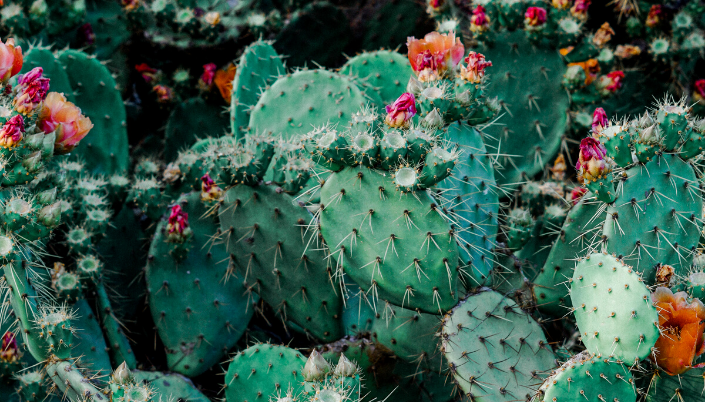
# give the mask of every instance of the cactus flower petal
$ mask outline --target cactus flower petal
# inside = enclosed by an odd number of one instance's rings
[[[392,104],[385,107],[387,114],[385,118],[385,121],[388,126],[395,128],[399,128],[408,126],[411,119],[416,113],[416,104],[414,95],[408,92],[403,94]]]
[[[54,132],[56,133],[56,137],[54,150],[56,154],[65,154],[71,152],[93,127],[91,120],[82,114],[80,109],[72,103],[66,100],[63,94],[54,92],[50,92],[46,98],[39,113],[37,124],[41,130],[48,134]]]
[[[5,81],[19,73],[23,65],[23,56],[21,47],[15,45],[14,39],[10,38],[4,43],[0,40],[0,81]]]
[[[459,38],[455,38],[455,33],[441,34],[435,31],[427,34],[423,39],[418,39],[411,37],[407,38],[408,56],[412,68],[417,75],[420,81],[433,81],[439,79],[449,70],[455,69],[462,59],[464,52],[464,47]]]
[[[702,334],[705,330],[705,305],[695,297],[692,302],[687,303],[688,295],[684,292],[674,293],[666,287],[659,287],[652,294],[652,300],[659,312],[659,325],[661,329],[661,335],[656,342],[654,358],[659,367],[671,375],[676,375],[687,371],[692,365],[695,358],[705,352],[705,345]]]

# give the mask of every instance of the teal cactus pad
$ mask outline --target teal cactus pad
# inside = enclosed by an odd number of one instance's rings
[[[564,316],[572,305],[569,295],[569,281],[572,277],[576,259],[585,256],[591,248],[596,248],[601,238],[601,228],[604,221],[604,208],[601,208],[601,203],[595,200],[591,193],[587,193],[582,198],[579,203],[570,210],[562,227],[561,232],[552,247],[545,263],[533,281],[533,290],[538,310],[556,316]]]
[[[489,78],[486,93],[498,97],[501,107],[500,114],[504,113],[497,123],[487,129],[486,142],[491,151],[506,155],[498,159],[503,168],[498,171],[497,180],[499,184],[511,184],[523,181],[542,171],[547,163],[552,160],[559,149],[566,128],[569,103],[568,95],[561,85],[562,76],[566,67],[557,50],[543,47],[536,47],[531,44],[523,30],[499,32],[494,48],[482,47],[475,50],[484,54],[494,64],[488,71]]]
[[[457,301],[457,272],[458,250],[450,224],[442,217],[434,199],[424,191],[403,194],[395,189],[395,185],[391,178],[383,176],[383,172],[364,168],[347,168],[330,176],[321,189],[322,210],[320,220],[321,232],[338,266],[365,291],[370,291],[372,296],[406,308],[419,309],[432,313],[452,307]]]
[[[224,383],[226,400],[230,402],[255,402],[261,399],[265,401],[271,395],[285,395],[289,387],[296,388],[303,382],[302,370],[306,362],[306,358],[298,351],[287,347],[268,344],[256,344],[236,354],[232,359],[229,364]]]
[[[371,330],[372,340],[390,349],[394,354],[405,362],[414,364],[422,369],[429,369],[437,371],[442,367],[442,356],[438,348],[438,339],[436,335],[441,325],[441,316],[403,308],[387,304],[386,306],[378,305],[379,317],[373,323]]]
[[[672,376],[660,370],[653,373],[648,388],[645,401],[650,402],[669,402],[673,401],[686,402],[694,402],[701,401],[703,397],[703,389],[705,385],[705,369],[701,368],[693,368],[679,375]]]
[[[441,332],[441,348],[448,362],[450,373],[467,398],[479,402],[512,401],[530,399],[537,384],[542,381],[541,374],[554,367],[554,356],[541,328],[532,317],[523,311],[510,299],[488,289],[483,289],[479,293],[471,294],[445,315]]]
[[[181,375],[173,373],[168,373],[141,371],[133,371],[132,373],[136,381],[148,385],[165,401],[198,402],[211,402],[208,398],[195,388],[194,384],[187,378]]]
[[[495,246],[498,227],[499,196],[503,195],[496,184],[491,158],[485,146],[480,132],[468,125],[459,123],[452,123],[444,133],[443,139],[459,145],[461,160],[456,165],[452,176],[439,183],[436,188],[442,190],[443,206],[453,221],[457,222],[462,229],[457,234],[460,239],[458,248],[462,265],[460,279],[467,288],[484,284],[492,267],[492,250]]]
[[[608,207],[603,233],[606,237],[606,251],[623,256],[625,261],[644,274],[644,280],[649,284],[653,284],[655,279],[655,265],[661,263],[673,266],[677,275],[685,276],[692,260],[692,252],[698,244],[702,222],[691,218],[702,216],[703,202],[693,167],[675,154],[663,154],[642,166],[636,165],[626,170],[627,178],[623,180],[621,192],[618,191],[618,199]]]
[[[43,71],[43,76],[50,78],[50,91],[64,94],[67,100],[74,102],[74,92],[66,72],[56,56],[49,48],[33,47],[28,50],[24,56],[24,61],[22,71],[23,74],[36,67],[42,67]]]
[[[233,81],[233,87],[230,112],[231,133],[236,136],[248,127],[250,119],[250,109],[256,105],[261,94],[266,88],[274,83],[278,77],[286,72],[281,56],[277,54],[269,42],[260,40],[253,43],[245,49],[239,61],[235,77]]]
[[[340,73],[370,85],[379,95],[384,104],[390,104],[396,100],[402,93],[406,92],[406,86],[413,72],[407,57],[395,51],[383,50],[369,52],[364,52],[348,60],[345,65],[341,68]]]
[[[636,402],[637,392],[629,367],[621,362],[596,356],[584,352],[573,357],[559,368],[544,383],[545,390],[544,401],[567,402],[594,401],[605,400],[605,401]]]
[[[110,357],[107,352],[108,348],[106,344],[100,324],[88,303],[85,299],[79,299],[72,307],[77,317],[71,323],[81,330],[74,334],[74,347],[72,351],[72,356],[81,357],[81,363],[82,367],[102,375],[106,375],[112,372]]]
[[[279,78],[260,98],[250,116],[249,127],[253,130],[265,134],[281,135],[286,139],[308,133],[314,126],[318,127],[328,123],[337,124],[341,127],[347,126],[351,120],[353,113],[357,112],[367,101],[361,91],[353,82],[341,75],[323,70],[303,70]]]
[[[231,268],[229,255],[222,244],[213,244],[213,237],[218,233],[218,221],[212,216],[204,216],[209,208],[200,201],[200,192],[194,192],[180,199],[183,210],[189,214],[189,222],[193,235],[187,257],[178,264],[170,253],[174,245],[165,241],[165,220],[159,223],[150,248],[148,262],[145,274],[150,310],[161,339],[168,350],[167,357],[170,369],[188,376],[198,375],[222,359],[225,352],[235,344],[244,331],[254,311],[252,295],[244,293],[241,282],[228,277]]]
[[[229,236],[227,246],[239,273],[233,280],[256,292],[286,320],[293,322],[317,339],[329,342],[340,338],[343,333],[341,316],[343,302],[340,288],[334,280],[328,261],[312,228],[306,227],[311,223],[312,215],[291,196],[283,192],[276,186],[263,186],[253,187],[238,185],[226,192],[220,214],[221,231]]]
[[[649,290],[644,283],[640,274],[631,267],[607,253],[594,253],[577,263],[571,283],[570,294],[578,327],[584,344],[591,353],[600,354],[606,357],[614,357],[630,365],[641,360],[650,355],[651,350],[659,336],[658,313],[652,303]]]
[[[227,111],[223,106],[216,104],[212,104],[205,102],[201,97],[195,97],[187,100],[177,105],[172,112],[169,117],[166,124],[164,154],[164,159],[168,161],[176,159],[179,151],[189,148],[196,142],[197,138],[201,138],[207,135],[221,136],[227,132],[228,124]]]
[[[87,169],[94,173],[110,174],[126,172],[129,164],[128,145],[125,108],[115,81],[106,67],[97,59],[82,52],[74,50],[65,50],[59,53],[59,60],[64,67],[74,92],[75,104],[80,107],[84,115],[90,118],[94,126],[86,137],[73,152],[84,160]]]

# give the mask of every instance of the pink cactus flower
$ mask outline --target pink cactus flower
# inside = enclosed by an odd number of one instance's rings
[[[39,128],[47,134],[53,132],[57,133],[54,148],[54,152],[59,155],[71,152],[88,133],[93,127],[91,120],[82,114],[80,108],[65,99],[65,95],[55,92],[50,92],[43,103],[39,113],[37,124]]]
[[[470,51],[468,56],[465,59],[466,67],[461,64],[460,69],[460,75],[462,79],[476,84],[481,82],[485,74],[485,68],[492,66],[492,61],[485,61],[485,57],[483,54],[472,51]]]
[[[472,15],[470,19],[470,30],[474,33],[481,33],[487,31],[489,28],[490,21],[486,14],[486,10],[483,6],[479,5],[472,11]]]
[[[416,113],[415,96],[411,93],[404,93],[392,104],[385,107],[387,114],[385,118],[385,121],[387,125],[393,128],[398,128],[407,127],[411,119]]]
[[[141,64],[135,66],[135,68],[141,75],[144,80],[148,83],[155,79],[158,72],[158,70],[153,68],[149,66],[145,63],[141,63]]]
[[[581,140],[580,147],[579,160],[576,165],[576,169],[578,172],[578,179],[581,183],[588,182],[592,182],[603,177],[611,171],[611,167],[606,160],[606,149],[602,143],[593,137],[588,137]]]
[[[604,96],[607,96],[614,93],[620,89],[623,85],[624,73],[618,69],[617,71],[613,71],[601,77],[600,78],[598,84],[597,84],[600,91]]]
[[[203,73],[200,78],[202,83],[209,89],[213,83],[217,69],[217,66],[213,63],[209,63],[203,66]]]
[[[694,84],[693,100],[697,102],[701,102],[705,101],[705,79],[698,79]]]
[[[218,200],[222,196],[223,190],[218,186],[215,183],[209,175],[206,174],[201,177],[201,200],[205,202],[206,201],[214,201]]]
[[[559,9],[566,9],[570,7],[571,3],[571,1],[569,0],[552,0],[552,4],[554,8]]]
[[[15,45],[14,39],[10,38],[4,44],[0,39],[0,81],[5,81],[19,73],[23,65],[23,56],[21,47]]]
[[[166,227],[167,231],[167,241],[172,242],[182,243],[186,238],[190,236],[191,232],[188,221],[188,213],[183,211],[180,205],[177,204],[171,207],[170,213]]]
[[[7,148],[16,147],[23,138],[23,134],[25,131],[24,118],[20,115],[16,115],[7,120],[0,130],[0,146]]]
[[[15,334],[7,330],[2,337],[2,344],[0,350],[0,362],[9,363],[14,363],[18,362],[22,354],[18,346]]]
[[[572,16],[579,19],[583,20],[587,18],[587,14],[589,6],[590,6],[591,0],[576,0],[570,10]]]
[[[50,87],[50,80],[42,76],[43,72],[42,67],[37,67],[18,77],[17,94],[13,101],[13,105],[18,112],[26,115],[33,112],[45,99]]]
[[[529,7],[525,13],[524,19],[525,25],[532,27],[538,27],[543,26],[546,22],[546,16],[547,14],[545,9],[540,7]]]
[[[606,112],[603,108],[596,108],[593,114],[592,131],[596,133],[609,126],[609,122]]]
[[[455,69],[462,59],[464,52],[464,47],[459,38],[455,38],[455,33],[443,34],[436,32],[431,32],[422,39],[418,39],[411,37],[407,38],[408,58],[415,73],[417,74],[419,81],[425,82],[438,80],[450,70]]]
[[[663,13],[662,6],[658,4],[654,4],[656,5],[652,5],[647,16],[645,23],[646,27],[652,28],[656,27],[661,21],[661,17]]]

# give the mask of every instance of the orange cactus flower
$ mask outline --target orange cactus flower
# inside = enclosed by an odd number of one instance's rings
[[[0,39],[0,81],[5,81],[19,73],[23,65],[23,56],[21,47],[15,45],[14,39],[10,38],[4,44]]]
[[[585,85],[589,85],[596,79],[598,74],[600,71],[599,62],[595,59],[588,59],[587,61],[575,63],[569,63],[568,67],[574,66],[576,65],[581,67],[585,71],[586,77],[585,81]]]
[[[231,63],[224,69],[216,71],[215,77],[213,81],[219,90],[221,95],[228,105],[231,103],[232,83],[236,74],[237,66]]]
[[[93,127],[91,120],[82,114],[80,108],[65,99],[63,94],[55,92],[50,92],[46,98],[39,113],[37,124],[41,130],[47,133],[56,132],[56,137],[54,149],[56,154],[65,154],[71,152]]]
[[[441,34],[435,31],[425,35],[423,39],[418,39],[411,37],[407,38],[408,58],[413,70],[417,74],[419,81],[426,82],[440,79],[448,70],[455,69],[462,59],[464,54],[464,47],[459,38],[455,38],[455,33],[451,31],[449,34]]]
[[[655,360],[659,367],[671,375],[681,374],[691,368],[695,357],[705,352],[705,344],[703,340],[703,333],[705,329],[705,305],[696,297],[691,303],[687,302],[688,296],[686,292],[680,292],[673,294],[671,290],[665,287],[659,287],[652,294],[652,300],[659,313],[659,325],[661,329],[661,334],[655,345]]]

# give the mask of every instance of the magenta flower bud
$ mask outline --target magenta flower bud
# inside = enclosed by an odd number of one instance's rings
[[[579,160],[576,165],[576,170],[579,172],[578,179],[582,184],[586,181],[589,183],[601,178],[611,172],[611,167],[606,159],[606,149],[600,141],[592,137],[588,137],[581,140],[580,147]]]
[[[609,122],[606,112],[603,108],[596,108],[593,114],[592,131],[596,133],[609,126]]]
[[[209,63],[205,65],[203,65],[203,69],[204,69],[203,73],[201,76],[201,80],[206,87],[210,87],[213,83],[214,78],[216,73],[217,67],[214,63]]]
[[[166,229],[167,229],[167,242],[183,243],[191,234],[188,221],[188,213],[183,211],[180,205],[176,204],[171,208]]]
[[[411,119],[416,113],[415,98],[413,94],[408,92],[403,94],[391,105],[387,105],[385,109],[388,115],[384,118],[387,125],[393,128],[399,128],[408,126]]]
[[[0,130],[0,146],[7,148],[11,148],[18,145],[18,144],[22,139],[25,131],[24,120],[21,115],[16,115],[11,118],[4,124]]]
[[[18,77],[17,94],[13,101],[13,105],[19,113],[28,114],[32,112],[45,100],[50,87],[50,80],[42,76],[43,72],[42,67],[37,67]]]
[[[546,16],[547,14],[545,9],[540,7],[529,7],[525,13],[525,25],[533,27],[538,27],[543,26],[546,22]]]
[[[219,199],[222,195],[223,191],[220,187],[216,185],[212,178],[207,174],[206,174],[201,177],[201,200],[205,202],[210,201],[215,201]]]
[[[492,66],[492,61],[485,61],[485,57],[483,54],[472,51],[469,54],[465,59],[466,67],[461,64],[460,73],[461,78],[474,84],[480,83],[485,74],[485,68]]]

